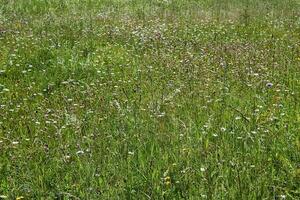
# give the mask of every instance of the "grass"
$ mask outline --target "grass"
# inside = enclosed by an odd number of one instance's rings
[[[219,1],[173,0],[126,0],[59,0],[0,0],[0,199],[211,199],[300,199],[300,193],[300,30],[300,1],[286,0]]]

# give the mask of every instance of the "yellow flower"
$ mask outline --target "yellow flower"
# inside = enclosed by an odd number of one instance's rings
[[[172,182],[168,181],[164,183],[167,185],[165,186],[170,186],[172,184],[170,183]]]
[[[164,178],[165,182],[170,182],[171,180],[172,179],[168,176]]]
[[[171,184],[171,178],[168,176],[164,178],[165,184],[166,186],[170,186]]]
[[[25,198],[22,196],[20,196],[15,199],[17,200],[21,200]]]

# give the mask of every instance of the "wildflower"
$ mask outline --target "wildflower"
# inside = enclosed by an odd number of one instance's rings
[[[84,154],[84,151],[80,150],[76,152],[77,155]]]
[[[63,158],[63,161],[66,162],[66,163],[71,161],[71,156],[67,155],[66,154]]]
[[[168,176],[164,178],[165,184],[166,186],[170,186],[171,184],[171,178]]]
[[[16,198],[16,200],[20,200],[25,198],[22,196],[20,196]]]
[[[240,120],[241,118],[242,117],[239,116],[235,117],[235,120]]]
[[[282,199],[286,199],[286,195],[280,195],[278,196]]]
[[[271,88],[273,85],[273,83],[269,82],[266,84],[266,87]]]
[[[165,112],[161,112],[163,113],[157,114],[157,117],[160,117],[158,118],[163,117],[165,116]]]
[[[167,181],[165,182],[166,186],[170,186],[171,184],[171,182],[169,181]]]

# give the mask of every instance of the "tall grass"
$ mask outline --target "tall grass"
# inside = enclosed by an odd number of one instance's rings
[[[300,78],[300,44],[299,1],[274,1],[249,0],[245,1],[147,0],[82,1],[70,0],[0,0],[0,199],[185,199],[300,199],[300,173],[299,169],[300,153],[300,108],[299,104]]]

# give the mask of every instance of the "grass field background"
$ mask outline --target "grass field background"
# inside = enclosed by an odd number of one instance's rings
[[[296,0],[202,0],[47,0],[0,0],[0,199],[195,199],[300,199],[300,2]]]

